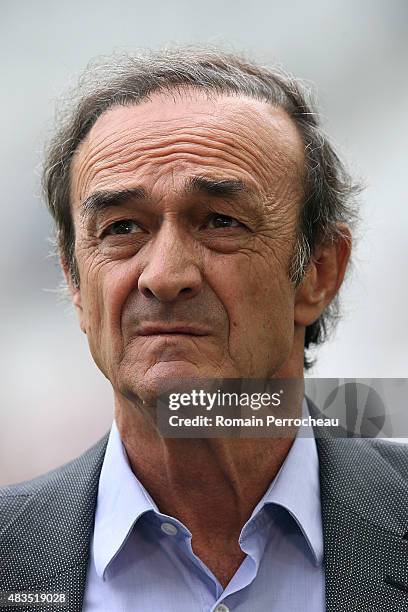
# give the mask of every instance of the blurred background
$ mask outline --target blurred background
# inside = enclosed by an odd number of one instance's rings
[[[343,318],[333,339],[320,350],[317,364],[310,375],[318,377],[408,377],[408,298],[407,279],[408,245],[408,213],[406,169],[408,81],[407,77],[408,3],[404,0],[325,0],[277,2],[273,0],[205,0],[142,1],[134,0],[58,2],[43,0],[0,0],[0,52],[2,71],[0,163],[2,197],[0,255],[1,279],[0,485],[28,479],[77,456],[107,431],[112,421],[113,400],[110,385],[93,363],[71,306],[58,300],[56,291],[62,277],[55,261],[49,256],[52,225],[40,197],[39,176],[43,146],[52,131],[55,99],[95,55],[172,43],[208,42],[244,52],[261,62],[276,63],[315,86],[327,131],[353,171],[367,186],[361,198],[361,222],[352,270],[342,292]]]

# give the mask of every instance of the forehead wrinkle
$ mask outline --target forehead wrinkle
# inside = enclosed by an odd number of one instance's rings
[[[149,147],[147,152],[141,154],[138,150],[133,158],[138,158],[138,162],[135,169],[148,163],[166,159],[166,162],[170,164],[182,158],[201,165],[206,161],[211,165],[218,162],[220,158],[227,162],[225,169],[228,170],[228,163],[238,166],[240,172],[244,171],[251,180],[251,183],[255,185],[259,191],[259,187],[253,177],[259,174],[264,181],[269,183],[270,177],[270,169],[263,170],[263,167],[257,164],[259,157],[251,155],[249,159],[239,153],[239,149],[230,147],[220,153],[219,148],[206,140],[205,154],[199,139],[194,144],[188,143],[191,151],[185,151],[185,143],[175,142],[151,151]],[[129,172],[129,165],[133,160],[127,155],[123,155],[113,163],[104,163],[102,167],[98,164],[94,164],[89,173],[87,184],[88,186],[99,172],[100,174],[115,167],[115,174],[124,174]],[[110,180],[112,177],[109,173],[106,179]],[[127,164],[121,165],[122,160],[125,160]],[[280,169],[279,174],[283,174]]]
[[[171,149],[167,152],[150,152],[146,154],[138,155],[137,164],[130,171],[129,164],[129,159],[125,165],[110,164],[100,168],[95,167],[90,171],[87,182],[87,188],[99,173],[100,180],[98,185],[103,184],[112,185],[112,177],[116,176],[118,185],[122,185],[123,181],[120,179],[119,174],[123,175],[130,174],[131,184],[135,178],[131,175],[140,168],[148,170],[149,166],[159,165],[154,176],[161,177],[170,171],[172,175],[177,174],[175,166],[179,161],[185,161],[199,167],[200,174],[207,173],[214,174],[214,167],[230,175],[232,171],[235,177],[237,174],[237,165],[239,171],[237,176],[244,176],[246,182],[259,191],[259,184],[254,180],[255,166],[244,164],[242,158],[239,164],[236,163],[237,157],[231,153],[217,154],[219,149],[215,148],[207,147],[205,154],[201,148],[197,146],[195,151],[190,144],[190,151],[182,150],[182,151]],[[115,171],[114,175],[108,171],[115,167]]]
[[[138,149],[142,151],[152,149],[159,154],[167,147],[183,147],[187,145],[194,144],[202,146],[217,146],[218,143],[227,145],[228,147],[235,148],[234,140],[239,142],[244,150],[245,148],[251,157],[257,148],[255,141],[247,143],[251,138],[250,134],[244,138],[239,132],[218,126],[209,126],[210,134],[202,134],[202,126],[184,126],[172,128],[170,133],[167,125],[167,130],[161,134],[146,134],[133,138],[132,140],[126,139],[123,143],[122,149],[124,150],[136,144],[134,152],[134,157],[138,154]],[[114,132],[104,138],[86,154],[82,163],[90,165],[93,159],[98,161],[98,157],[101,153],[105,153],[109,146],[121,142],[122,134],[129,135],[127,129],[122,132]],[[124,158],[132,162],[133,158],[128,152],[120,154],[117,149],[113,152],[119,159]],[[212,135],[217,132],[225,133],[227,137],[222,139],[218,138],[217,142],[212,143]],[[180,140],[179,135],[183,135],[186,140]],[[190,133],[185,133],[187,129],[191,129]],[[230,142],[227,136],[231,136]]]
[[[122,129],[112,131],[112,125],[102,130],[96,144],[92,141],[92,132],[77,152],[77,184],[81,183],[88,172],[84,187],[88,187],[97,174],[113,168],[118,173],[127,173],[129,166],[137,157],[139,162],[136,167],[156,158],[165,158],[171,162],[174,156],[180,155],[180,149],[183,157],[195,157],[214,159],[221,158],[260,177],[268,185],[271,179],[269,166],[281,176],[292,165],[297,165],[293,159],[293,138],[282,129],[282,122],[278,120],[278,127],[262,121],[257,123],[257,127],[261,134],[256,140],[246,121],[247,113],[235,113],[233,125],[222,125],[215,119],[210,118],[205,126],[197,125],[197,121],[191,121],[186,125],[185,121],[179,126],[180,118],[172,119],[171,133],[169,133],[169,120],[151,122],[146,135],[146,124],[143,128],[144,134],[137,136],[137,127],[132,130],[132,137],[129,141],[129,130],[121,125]],[[206,156],[201,153],[182,151],[186,147],[202,147],[213,154]],[[103,161],[108,149],[120,143],[114,152],[115,159]],[[167,133],[157,133],[158,126],[166,127]],[[130,117],[126,124],[134,124],[134,117]],[[275,151],[271,151],[267,144],[276,146]],[[184,135],[186,141],[180,142],[180,135]],[[133,145],[135,150],[129,155],[129,149]],[[282,139],[287,146],[282,147]],[[203,129],[209,132],[202,135]],[[265,137],[265,146],[263,142],[263,133]]]
[[[88,171],[93,176],[97,172],[92,172],[92,168],[97,168],[99,159],[102,153],[106,151],[107,147],[120,139],[122,134],[115,131],[103,137],[97,145],[93,145],[91,138],[91,132],[87,137],[79,146],[75,152],[72,167],[73,171],[71,177],[75,172],[77,173],[76,180],[77,185],[80,184],[82,178]],[[117,162],[105,163],[105,168],[114,167]],[[79,200],[83,199],[83,195],[79,194]],[[88,175],[87,185],[90,181]]]
[[[233,166],[235,170],[243,171],[254,176],[259,175],[262,168],[260,156],[254,154],[254,151],[249,148],[247,150],[247,155],[245,155],[246,145],[244,140],[241,147],[239,142],[233,143],[226,138],[221,138],[218,134],[216,139],[208,136],[190,135],[188,140],[182,142],[176,138],[153,148],[149,147],[139,156],[140,161],[150,160],[159,162],[163,160],[171,162],[178,157],[195,161],[205,160],[222,161]]]

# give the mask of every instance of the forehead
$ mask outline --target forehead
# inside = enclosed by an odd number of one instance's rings
[[[211,99],[200,91],[180,96],[157,94],[141,104],[113,107],[100,116],[75,153],[71,169],[71,194],[74,206],[98,189],[128,188],[142,184],[149,192],[170,181],[175,189],[186,177],[195,175],[221,178],[235,178],[266,194],[284,182],[299,185],[303,171],[303,143],[295,125],[284,110],[255,99],[235,96],[219,96]]]

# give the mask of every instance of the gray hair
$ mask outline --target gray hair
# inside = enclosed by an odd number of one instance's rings
[[[212,48],[178,47],[156,51],[145,51],[135,54],[115,54],[106,58],[100,58],[89,65],[74,92],[65,98],[65,108],[58,118],[58,128],[48,147],[43,170],[43,188],[45,199],[56,225],[56,243],[62,258],[67,264],[74,286],[79,287],[80,280],[75,255],[75,231],[71,213],[70,192],[70,168],[74,152],[101,114],[113,106],[140,104],[155,92],[174,93],[189,89],[201,90],[211,95],[244,95],[284,109],[292,119],[303,139],[305,152],[304,197],[299,213],[298,233],[289,273],[292,282],[297,286],[302,280],[305,270],[313,255],[316,245],[323,241],[338,239],[342,232],[341,223],[351,227],[356,218],[355,197],[359,190],[335,152],[322,129],[308,88],[280,69],[261,66],[239,55]],[[309,369],[313,363],[308,356],[307,349],[324,341],[338,319],[338,300],[337,295],[318,319],[306,328],[304,367]]]

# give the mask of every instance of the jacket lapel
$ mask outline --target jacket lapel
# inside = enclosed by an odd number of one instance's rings
[[[0,502],[1,529],[0,534],[1,547],[7,552],[1,556],[0,571],[2,591],[30,591],[67,594],[68,604],[60,609],[70,612],[81,612],[85,586],[90,543],[92,535],[99,477],[108,438],[108,433],[97,444],[80,457],[63,467],[33,481],[5,489]],[[31,610],[20,605],[14,609],[22,612]],[[42,606],[41,610],[56,610],[56,606],[48,608]]]
[[[365,439],[329,439],[325,437],[316,437],[319,456],[324,545],[327,612],[363,612],[408,611],[408,540],[404,537],[408,531],[408,450],[405,445]]]

